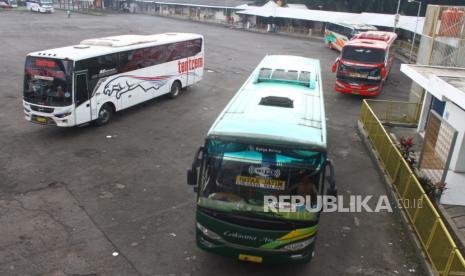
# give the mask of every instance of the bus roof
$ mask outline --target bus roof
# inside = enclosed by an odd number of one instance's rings
[[[394,42],[397,37],[396,33],[391,32],[379,31],[367,31],[356,35],[349,41],[343,47],[350,46],[355,47],[376,48],[386,50]]]
[[[326,127],[320,65],[319,60],[295,56],[269,55],[264,58],[222,112],[209,131],[208,137],[223,137],[237,139],[256,140],[266,143],[292,145],[308,148],[326,149]]]
[[[192,39],[202,38],[202,35],[187,33],[162,33],[164,34],[144,35],[124,35],[107,37],[83,40],[77,45],[70,46],[46,50],[30,53],[29,56],[45,57],[63,59],[80,60],[103,55],[129,50],[165,44]]]

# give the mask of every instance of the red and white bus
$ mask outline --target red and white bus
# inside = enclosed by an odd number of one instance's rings
[[[204,63],[204,44],[202,35],[183,33],[166,33],[154,35],[125,35],[84,40],[77,45],[31,53],[27,55],[25,67],[23,104],[26,120],[39,124],[69,127],[83,124],[94,121],[99,125],[107,124],[113,113],[162,95],[167,94],[172,98],[177,97],[182,88],[193,85],[202,79]]]
[[[395,50],[393,44],[397,36],[394,32],[374,31],[369,31],[358,34],[343,47],[341,54],[336,60],[332,67],[332,72],[337,72],[335,88],[337,92],[368,96],[376,96],[380,94],[383,85],[389,74],[395,54]]]

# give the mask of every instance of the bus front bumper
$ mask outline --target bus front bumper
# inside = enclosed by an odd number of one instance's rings
[[[70,108],[63,108],[57,107],[55,108],[43,107],[27,103],[28,102],[23,102],[24,115],[26,120],[36,124],[52,126],[67,127],[71,127],[75,125],[74,115],[72,112],[66,111]],[[32,110],[38,108],[42,108],[45,112],[36,111]],[[46,113],[51,110],[54,110],[50,113]]]
[[[202,234],[197,231],[196,236],[197,246],[203,250],[224,256],[243,261],[258,263],[273,264],[300,263],[308,263],[312,259],[314,252],[314,246],[315,240],[308,246],[305,249],[297,251],[265,250],[243,246],[223,241],[222,242],[218,242],[210,240]]]
[[[354,94],[364,96],[377,96],[380,94],[382,86],[381,84],[376,85],[372,86],[358,86],[350,85],[340,81],[341,80],[336,80],[335,87],[335,91],[342,93],[350,94]]]

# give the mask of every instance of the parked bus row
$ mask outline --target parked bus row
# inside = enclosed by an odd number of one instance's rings
[[[361,26],[353,24],[338,24],[328,23],[325,32],[325,42],[329,47],[341,51],[340,55],[332,66],[332,70],[336,75],[335,91],[342,93],[355,94],[365,96],[376,96],[380,94],[383,86],[389,75],[395,55],[395,49],[394,45],[397,35],[392,32],[376,31],[376,28],[368,25]]]
[[[325,27],[324,37],[325,43],[330,49],[334,49],[340,51],[341,51],[345,44],[356,35],[362,32],[369,31],[375,31],[378,29],[374,26],[365,24],[343,23],[327,23]]]
[[[197,245],[202,249],[241,260],[260,263],[309,262],[312,257],[319,224],[320,212],[301,208],[296,211],[266,211],[265,196],[298,195],[304,197],[309,196],[314,200],[325,193],[336,195],[333,164],[327,158],[326,119],[324,105],[320,64],[318,60],[293,56],[266,56],[218,117],[205,138],[204,144],[197,151],[191,168],[187,174],[187,183],[194,186],[197,194],[196,235]],[[146,36],[130,35],[85,40],[77,45],[31,53],[26,57],[23,105],[26,119],[35,123],[60,126],[75,126],[95,120],[99,124],[108,123],[112,113],[164,94],[175,98],[182,88],[195,84],[202,79],[204,64],[204,41],[201,35],[176,33]],[[330,186],[324,185],[327,178]]]

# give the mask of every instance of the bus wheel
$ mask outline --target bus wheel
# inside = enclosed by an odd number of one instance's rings
[[[170,98],[174,99],[175,98],[178,96],[181,90],[181,85],[179,81],[175,81],[172,85],[171,90],[169,94]]]
[[[109,104],[104,104],[100,109],[98,114],[98,118],[96,120],[96,125],[101,126],[107,124],[110,120],[112,116],[113,110]]]

